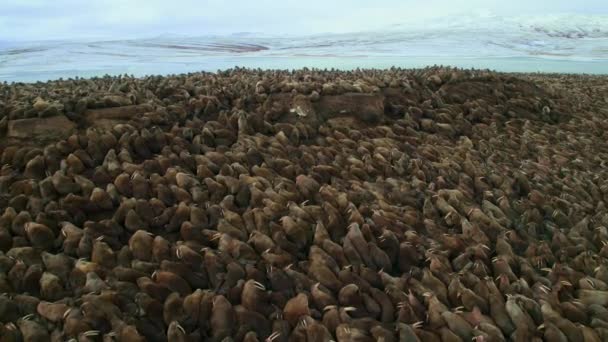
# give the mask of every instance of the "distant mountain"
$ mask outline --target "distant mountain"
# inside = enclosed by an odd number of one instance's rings
[[[511,34],[538,34],[550,37],[557,37],[573,39],[582,38],[608,38],[608,15],[584,15],[560,14],[536,16],[503,16],[487,14],[483,15],[451,16],[426,20],[422,26],[420,22],[402,23],[387,26],[387,30],[394,31],[407,31],[411,32],[422,31],[431,31],[454,30],[471,32],[476,31]]]

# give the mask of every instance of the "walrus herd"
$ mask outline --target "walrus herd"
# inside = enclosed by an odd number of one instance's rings
[[[424,69],[263,71],[246,69],[141,78],[126,76],[63,80],[32,84],[0,84],[0,341],[315,341],[608,341],[608,77],[572,75],[504,74],[487,71],[432,67]]]

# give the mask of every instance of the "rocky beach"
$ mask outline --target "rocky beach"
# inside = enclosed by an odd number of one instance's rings
[[[608,75],[498,73],[487,70],[430,67],[422,69],[286,70],[239,69],[150,77],[114,76],[68,79],[34,83],[0,83],[0,341],[235,341],[239,342],[336,341],[608,341]]]

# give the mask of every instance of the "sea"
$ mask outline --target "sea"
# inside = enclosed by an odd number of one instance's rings
[[[205,71],[211,72],[236,67],[275,69],[319,68],[323,69],[388,68],[392,67],[413,68],[438,65],[512,72],[572,73],[581,74],[608,74],[608,15],[560,15],[503,17],[494,15],[449,17],[411,24],[407,23],[392,25],[374,31],[291,35],[246,32],[227,35],[183,35],[169,34],[148,38],[126,39],[119,37],[104,39],[55,40],[25,42],[15,41],[0,41],[0,82],[32,82],[83,77],[126,74],[140,77],[148,75],[165,75]]]

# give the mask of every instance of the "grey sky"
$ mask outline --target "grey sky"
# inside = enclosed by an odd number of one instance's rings
[[[499,15],[541,15],[551,13],[596,14],[608,14],[608,0],[501,0],[378,0],[374,1],[350,0],[157,0],[0,0],[0,39],[9,41],[88,38],[124,38],[156,36],[162,34],[202,35],[209,34],[227,34],[241,32],[260,32],[266,34],[309,34],[325,32],[337,32],[360,31],[448,15],[487,12]]]

